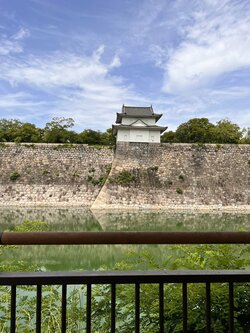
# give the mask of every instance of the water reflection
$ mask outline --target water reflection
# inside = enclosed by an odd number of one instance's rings
[[[92,211],[88,209],[80,208],[14,208],[10,209],[4,208],[0,208],[0,230],[13,229],[15,225],[21,223],[26,220],[35,221],[43,221],[48,223],[50,231],[106,231],[118,230],[131,231],[159,231],[163,230],[168,231],[233,231],[245,230],[250,231],[250,214],[224,213],[205,213],[153,211]]]
[[[129,231],[222,231],[237,231],[241,230],[250,231],[250,214],[240,214],[222,213],[218,214],[204,213],[190,213],[154,211],[133,212],[129,211],[117,211],[113,212],[101,211],[92,211],[81,208],[17,208],[10,209],[0,208],[0,231],[5,230],[13,230],[16,225],[26,220],[47,222],[50,231],[114,231],[118,230]],[[159,257],[164,257],[167,251],[167,246],[158,245],[146,246],[137,245],[131,246],[121,246],[117,245],[109,246],[105,245],[89,246],[19,246],[18,248],[8,249],[3,259],[16,259],[25,261],[31,264],[36,264],[43,267],[47,270],[77,270],[82,269],[89,270],[104,267],[108,269],[112,269],[115,263],[124,259],[128,250],[134,250],[139,252],[149,249],[152,254]]]

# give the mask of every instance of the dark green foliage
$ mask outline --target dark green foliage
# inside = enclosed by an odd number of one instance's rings
[[[10,180],[12,181],[16,181],[21,175],[16,171],[14,172],[10,175]]]
[[[111,165],[107,165],[103,174],[97,178],[94,177],[94,175],[95,169],[93,168],[88,171],[91,172],[91,175],[89,175],[88,174],[87,181],[91,183],[95,186],[98,186],[102,187],[104,185],[109,174],[111,169]]]
[[[96,186],[97,185],[102,187],[103,186],[105,182],[107,177],[106,178],[106,174],[105,176],[102,176],[97,179],[93,179],[91,180],[92,184]]]
[[[164,143],[173,143],[178,142],[177,138],[176,137],[176,133],[173,131],[167,131],[169,132],[165,132],[162,136],[161,134],[161,142]]]
[[[111,180],[110,178],[110,183],[122,185],[126,186],[129,185],[134,182],[136,178],[135,177],[132,172],[127,170],[124,170],[112,176]]]
[[[116,140],[112,133],[111,127],[104,132],[102,132],[90,129],[86,129],[78,134],[72,130],[74,123],[73,118],[55,117],[50,122],[46,123],[45,128],[39,128],[30,123],[23,123],[16,119],[0,119],[0,142],[14,142],[18,143],[23,142],[31,142],[35,143],[39,142],[54,143],[79,143],[92,145],[107,146],[111,147],[115,145]],[[172,143],[241,143],[250,144],[250,128],[241,130],[239,126],[226,119],[221,120],[215,125],[209,122],[208,118],[193,118],[179,126],[176,131],[169,131],[164,133],[161,137],[161,142]]]
[[[112,128],[110,128],[106,130],[106,132],[101,133],[101,144],[110,146],[114,146],[116,142],[116,139],[112,132]]]
[[[177,246],[171,246],[163,263],[147,251],[140,253],[136,252],[130,252],[124,261],[116,265],[116,270],[161,269],[190,269],[194,270],[213,269],[243,269],[249,266],[249,246],[219,245],[202,245],[188,246],[179,245]],[[158,315],[159,307],[158,294],[159,296],[159,290],[157,285],[145,285],[140,285],[141,293],[140,305],[141,317],[141,328],[144,333],[159,333],[159,319]],[[179,284],[164,284],[165,314],[165,323],[164,332],[182,332],[182,286]],[[211,305],[212,332],[225,333],[229,332],[228,321],[228,297],[228,285],[223,283],[215,283],[211,285]],[[206,325],[205,318],[205,284],[188,284],[188,332],[205,332]],[[132,332],[134,323],[134,286],[127,285],[117,286],[117,324],[121,333]],[[250,284],[236,284],[235,289],[234,301],[235,307],[235,331],[240,332],[247,333],[250,323]],[[110,317],[106,315],[110,307],[110,288],[107,286],[99,286],[94,292],[95,303],[93,309],[96,320],[94,324],[94,332],[105,332],[109,330]]]
[[[148,167],[147,170],[150,171],[157,172],[159,168],[158,166],[151,166],[153,167]]]
[[[42,142],[42,130],[38,128],[33,124],[27,123],[23,123],[18,120],[14,119],[1,119],[0,122],[0,141],[9,142]]]
[[[155,270],[170,269],[214,270],[219,269],[244,269],[250,266],[249,245],[179,245],[169,246],[165,258],[156,257],[147,251],[139,252],[135,250],[128,253],[124,261],[116,264],[115,270],[126,270],[151,269]],[[159,333],[159,289],[157,284],[141,284],[140,289],[140,325],[143,333]],[[68,286],[67,299],[67,332],[83,332],[86,328],[86,285]],[[17,286],[17,311],[16,316],[17,332],[31,332],[35,328],[36,308],[36,286]],[[111,294],[110,285],[92,285],[92,333],[110,332],[110,298]],[[135,305],[134,300],[135,290],[133,285],[117,285],[116,292],[116,326],[120,333],[133,332],[134,328]],[[60,332],[61,312],[61,286],[43,286],[42,311],[42,332]],[[181,284],[164,284],[164,291],[165,306],[164,313],[164,332],[182,332],[182,295]],[[211,283],[211,316],[212,332],[223,333],[229,332],[228,321],[228,285],[223,283]],[[205,332],[205,284],[188,284],[188,332],[196,332],[201,333]],[[234,288],[235,332],[249,333],[250,324],[250,285],[237,283]],[[2,286],[0,290],[1,295],[0,312],[0,325],[2,333],[9,332],[10,295],[9,288]],[[31,266],[24,262],[6,262],[0,260],[0,271],[24,271],[39,270],[39,267]],[[40,231],[47,230],[47,223],[27,221],[15,227],[14,231]],[[8,251],[9,246],[0,246],[0,257],[3,251]]]
[[[65,144],[60,144],[52,148],[55,150],[65,149],[76,148],[77,146],[73,144],[69,143],[63,143]]]
[[[207,143],[217,143],[221,144],[226,143],[250,143],[249,136],[250,131],[245,130],[241,130],[239,126],[226,119],[221,120],[215,125],[209,122],[208,118],[194,118],[178,126],[176,132],[171,131],[167,132],[162,135],[162,142],[168,142],[191,143],[198,143],[202,144]],[[245,132],[245,136],[242,140],[242,137]]]
[[[183,190],[180,188],[176,188],[176,192],[179,194],[183,194]]]
[[[227,119],[222,119],[224,120],[219,121],[214,128],[212,128],[211,132],[212,136],[211,138],[211,142],[220,143],[231,143],[231,144],[235,143],[239,143],[241,138],[243,134],[238,125],[233,123]]]
[[[178,180],[184,181],[184,177],[181,173],[178,178],[180,179]]]
[[[93,145],[102,143],[101,142],[101,132],[92,130],[91,129],[87,129],[80,133],[79,133],[78,137],[78,141],[79,143],[83,143]]]
[[[46,123],[44,131],[44,142],[51,143],[71,143],[76,141],[77,134],[69,129],[73,127],[74,125],[74,121],[72,118],[54,117],[51,122]]]
[[[177,128],[176,133],[176,137],[178,141],[178,142],[191,143],[201,142],[202,143],[211,142],[212,138],[211,132],[214,127],[214,125],[210,123],[208,119],[206,118],[194,118],[185,123],[182,124]]]
[[[250,144],[250,128],[246,128],[248,129],[243,129],[243,132],[242,130],[243,135],[242,140],[241,138],[240,143],[245,144]]]

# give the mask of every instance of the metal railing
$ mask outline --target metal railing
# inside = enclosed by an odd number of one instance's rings
[[[234,317],[235,313],[234,296],[234,284],[250,282],[250,270],[190,271],[174,271],[160,270],[158,271],[139,271],[91,272],[44,272],[0,273],[0,286],[11,286],[10,319],[10,333],[16,332],[16,310],[17,286],[27,286],[32,285],[36,286],[36,332],[41,332],[42,305],[43,296],[42,291],[44,285],[61,285],[61,332],[65,333],[67,329],[67,291],[68,285],[86,285],[86,333],[92,333],[92,285],[111,285],[110,301],[111,305],[110,322],[110,333],[116,332],[116,310],[117,302],[116,293],[117,285],[126,284],[134,284],[134,298],[135,302],[134,321],[134,332],[139,333],[141,328],[140,323],[140,312],[141,284],[158,284],[158,333],[165,333],[165,308],[164,289],[167,284],[176,283],[182,285],[182,322],[183,332],[188,332],[188,284],[201,283],[205,284],[205,312],[206,332],[211,332],[211,283],[228,283],[228,289],[228,308],[228,328],[230,333],[234,332]],[[56,232],[20,233],[2,232],[0,236],[0,245],[27,244],[141,244],[250,244],[250,232],[209,232],[205,233],[197,232],[93,232]]]

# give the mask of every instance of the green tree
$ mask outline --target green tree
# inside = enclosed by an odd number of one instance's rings
[[[33,124],[29,123],[24,123],[16,130],[14,141],[17,142],[42,142],[42,130],[38,128]]]
[[[18,133],[23,124],[22,122],[16,119],[1,119],[0,122],[0,141],[5,142],[11,142],[15,141],[15,138],[18,137]]]
[[[109,146],[115,145],[116,141],[114,134],[113,136],[112,128],[110,128],[105,131],[106,132],[101,133],[101,144],[106,145],[111,145]]]
[[[245,144],[250,144],[250,128],[246,128],[248,129],[243,129],[242,133],[243,135],[243,136],[240,141],[240,143]]]
[[[80,133],[79,133],[78,137],[79,139],[79,143],[91,144],[93,145],[98,144],[102,144],[101,136],[101,132],[92,130],[91,129],[87,129]]]
[[[195,142],[206,143],[211,142],[212,136],[212,130],[215,126],[209,122],[210,121],[206,118],[194,118],[182,124],[177,128],[176,132],[176,136],[177,142],[190,143],[197,143]]]
[[[73,131],[68,130],[74,126],[74,120],[71,118],[58,117],[54,117],[51,122],[46,123],[44,131],[44,141],[50,143],[60,143],[75,142],[77,139],[77,134]]]
[[[165,132],[161,137],[161,142],[164,143],[172,143],[177,142],[176,135],[177,134],[173,131],[167,131],[169,132]]]
[[[233,123],[230,120],[226,119],[222,119],[224,120],[220,120],[212,130],[212,142],[217,143],[231,143],[231,144],[235,143],[239,143],[241,138],[243,135],[243,133],[238,125]]]

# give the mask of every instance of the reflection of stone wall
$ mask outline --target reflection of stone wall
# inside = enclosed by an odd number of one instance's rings
[[[217,208],[221,206],[230,208],[241,207],[241,209],[250,209],[250,145],[209,145],[130,143],[118,143],[116,153],[108,180],[95,201],[93,208],[162,208],[171,207],[176,208],[188,206]],[[127,174],[124,174],[123,170],[127,170]]]
[[[13,205],[25,206],[26,205],[55,205],[70,206],[74,205],[83,206],[90,206],[98,194],[103,184],[103,180],[110,168],[112,162],[113,154],[112,150],[108,149],[99,149],[83,145],[70,146],[54,144],[24,144],[20,145],[12,144],[2,144],[0,147],[0,205],[4,206]]]
[[[0,207],[0,231],[9,230],[13,230],[16,225],[24,222],[25,221],[40,221],[45,222],[49,225],[45,227],[50,231],[97,231],[102,229],[97,219],[93,215],[90,209],[82,207],[37,207]]]

